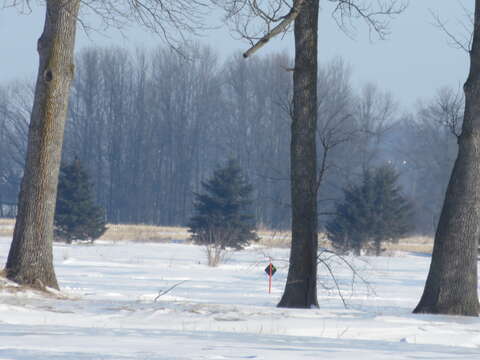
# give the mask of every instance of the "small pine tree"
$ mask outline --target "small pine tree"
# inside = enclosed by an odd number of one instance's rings
[[[221,259],[221,252],[228,247],[241,249],[250,241],[258,240],[255,230],[255,221],[251,209],[252,202],[251,195],[253,189],[244,176],[237,162],[231,159],[222,167],[215,170],[212,178],[202,184],[204,192],[195,194],[194,208],[195,214],[190,220],[189,225],[192,239],[194,243],[207,246],[209,264],[215,267]]]
[[[60,171],[55,216],[54,220],[55,226],[55,235],[57,239],[70,243],[74,240],[88,240],[93,241],[98,238],[106,231],[105,214],[104,210],[100,207],[95,205],[88,175],[81,165],[80,161],[77,159],[71,163],[66,165],[62,165]]]
[[[336,249],[342,251],[352,250],[358,255],[362,249],[374,250],[377,257],[382,252],[382,242],[395,242],[412,228],[411,206],[407,200],[402,196],[400,188],[396,183],[398,179],[398,175],[390,165],[384,165],[372,171],[364,171],[362,184],[344,189],[344,201],[336,205],[335,215],[326,225],[327,235]]]

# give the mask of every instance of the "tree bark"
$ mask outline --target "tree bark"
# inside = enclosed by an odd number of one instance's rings
[[[20,284],[41,288],[50,287],[59,289],[53,266],[52,242],[53,238],[53,223],[65,120],[66,118],[70,86],[74,73],[73,56],[77,18],[80,0],[47,0],[46,5],[46,16],[43,32],[38,42],[39,66],[33,107],[29,129],[26,161],[19,199],[18,214],[6,267],[7,277]]]
[[[458,140],[459,150],[448,187],[436,234],[430,269],[422,297],[414,312],[419,313],[433,313],[472,316],[478,316],[479,306],[477,287],[477,249],[480,236],[480,0],[475,0],[475,20],[472,48],[470,52],[470,73],[464,86],[465,98],[465,112],[462,132]]]
[[[285,290],[278,307],[301,308],[318,307],[317,294],[317,252],[318,246],[317,223],[317,179],[316,136],[317,114],[317,39],[319,0],[307,0],[295,21],[294,29],[295,41],[295,66],[293,78],[293,119],[291,131],[291,185],[292,207],[292,240],[289,269]]]

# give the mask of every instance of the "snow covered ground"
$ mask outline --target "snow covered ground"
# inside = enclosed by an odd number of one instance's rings
[[[403,253],[396,257],[364,257],[352,260],[359,272],[352,287],[352,273],[338,262],[332,264],[349,308],[344,307],[324,268],[320,267],[320,279],[325,287],[319,289],[320,308],[305,310],[275,308],[282,293],[287,273],[288,250],[282,249],[250,249],[229,255],[227,262],[217,268],[207,268],[203,249],[197,246],[180,244],[99,243],[94,245],[54,245],[56,271],[62,291],[69,299],[46,298],[32,292],[13,293],[0,290],[0,360],[15,359],[55,360],[60,359],[272,359],[276,360],[289,359],[480,359],[480,319],[473,318],[421,315],[412,315],[411,311],[421,295],[429,263],[429,257]],[[268,281],[263,269],[267,266],[269,255],[279,270],[274,277],[272,294],[268,294]],[[0,237],[0,263],[5,264],[10,239]],[[185,280],[175,288],[155,301],[159,292]],[[369,282],[364,284],[359,276]]]

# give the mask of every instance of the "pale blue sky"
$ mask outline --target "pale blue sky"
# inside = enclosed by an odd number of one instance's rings
[[[446,21],[450,31],[466,36],[460,24],[466,17],[464,8],[473,10],[474,0],[410,0],[410,6],[405,12],[392,21],[391,34],[386,41],[370,41],[368,29],[359,20],[356,38],[352,40],[339,30],[330,15],[332,4],[323,0],[319,36],[319,52],[320,62],[325,62],[339,55],[353,68],[352,78],[356,87],[368,81],[375,83],[383,89],[391,91],[395,97],[404,107],[409,108],[420,98],[429,98],[439,87],[446,86],[460,87],[467,76],[468,68],[468,57],[466,53],[451,46],[446,35],[434,26],[430,10],[437,12]],[[31,15],[20,15],[12,9],[0,10],[0,82],[5,82],[20,77],[33,77],[37,67],[36,41],[40,34],[43,26],[43,8],[36,8]],[[118,45],[128,47],[144,46],[148,48],[155,46],[160,42],[158,38],[137,28],[133,28],[125,32],[125,38],[112,28],[103,35],[92,33],[89,39],[80,28],[76,50],[89,46]],[[245,50],[249,46],[242,41],[233,39],[226,28],[205,31],[199,41],[212,46],[224,57],[236,51]],[[293,41],[291,35],[268,44],[263,53],[286,50],[293,54]],[[212,17],[212,25],[221,21]]]

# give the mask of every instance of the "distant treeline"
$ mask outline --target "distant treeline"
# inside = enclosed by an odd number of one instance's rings
[[[177,52],[166,49],[133,52],[116,48],[82,50],[78,55],[65,138],[64,159],[78,157],[92,178],[97,200],[106,210],[108,223],[140,223],[166,225],[185,225],[191,215],[193,194],[218,165],[232,157],[237,159],[254,187],[255,211],[258,223],[270,228],[288,228],[290,224],[289,152],[290,146],[292,60],[285,54],[256,57],[247,61],[237,55],[220,64],[217,53],[206,47],[197,46]],[[431,233],[435,227],[449,174],[456,151],[456,131],[461,123],[463,97],[445,88],[409,114],[402,113],[390,94],[369,83],[359,90],[353,87],[348,66],[339,58],[321,67],[319,74],[318,132],[320,225],[331,215],[335,201],[341,200],[342,188],[358,182],[363,171],[386,162],[393,164],[400,174],[404,192],[414,205],[418,232]],[[5,216],[16,199],[22,173],[33,87],[25,81],[0,85],[0,200],[0,216]]]

